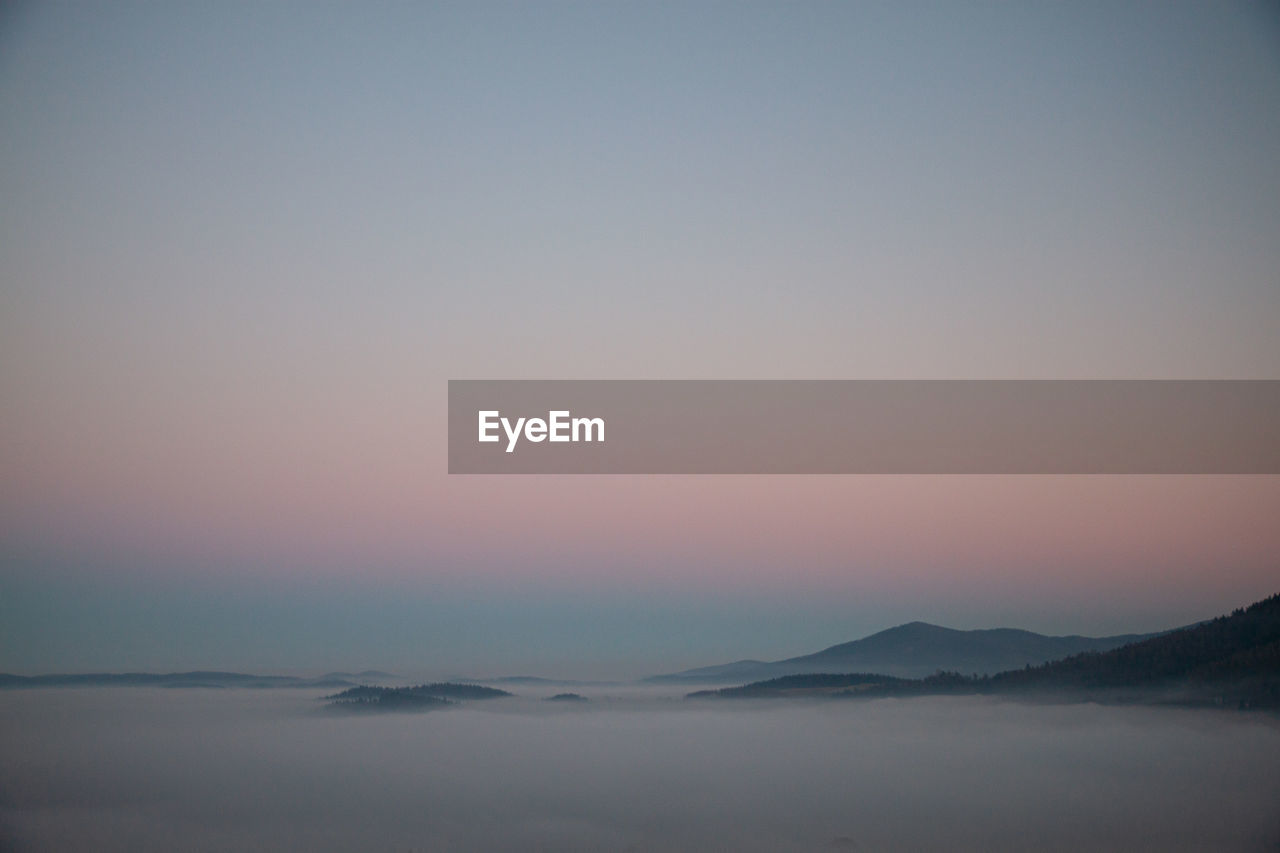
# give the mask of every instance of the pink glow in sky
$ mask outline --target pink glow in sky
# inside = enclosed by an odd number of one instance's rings
[[[0,20],[0,603],[0,669],[230,665],[270,646],[279,665],[417,660],[531,663],[591,654],[602,660],[715,662],[715,656],[797,653],[916,618],[963,626],[1106,633],[1172,627],[1278,591],[1280,486],[1275,477],[449,477],[445,472],[445,390],[449,378],[1274,378],[1280,375],[1280,124],[1280,31],[1265,5],[1099,6],[862,5],[374,6],[31,5]],[[312,655],[344,610],[351,603],[351,635]]]

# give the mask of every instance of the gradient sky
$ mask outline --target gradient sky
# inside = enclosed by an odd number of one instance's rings
[[[917,618],[963,628],[1008,625],[1056,633],[1151,631],[1214,615],[1280,590],[1280,477],[448,477],[444,399],[448,378],[1280,378],[1280,15],[1267,3],[881,3],[389,4],[125,2],[6,4],[0,28],[0,669],[17,672],[214,667],[265,671],[378,667],[439,674],[633,675],[730,659],[795,655]]]

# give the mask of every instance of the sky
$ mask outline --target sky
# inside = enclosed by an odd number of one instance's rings
[[[637,675],[740,658],[786,658],[917,618],[962,629],[1006,625],[1053,633],[1108,634],[1161,629],[1220,614],[1280,588],[1280,477],[465,477],[446,474],[445,399],[448,378],[692,378],[1280,378],[1280,14],[1265,3],[194,3],[7,3],[0,16],[0,671],[212,668],[295,671],[376,667],[437,674]]]

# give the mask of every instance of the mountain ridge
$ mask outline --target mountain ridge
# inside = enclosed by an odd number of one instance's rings
[[[344,687],[353,685],[352,681],[332,673],[315,678],[275,675],[260,675],[225,671],[198,670],[169,673],[117,672],[23,675],[0,673],[0,689],[52,687],[146,686],[155,687],[260,688],[283,687],[311,688],[316,687]]]
[[[1018,628],[953,629],[921,621],[913,621],[811,653],[775,661],[743,660],[648,677],[646,683],[727,683],[837,670],[849,672],[875,672],[903,678],[920,678],[941,670],[983,675],[1039,664],[1084,652],[1103,652],[1166,633],[1125,634],[1102,637],[1044,635]]]
[[[1280,710],[1280,592],[1223,616],[1152,636],[1103,652],[1087,651],[1032,667],[1015,668],[992,675],[968,676],[955,672],[940,672],[916,680],[863,672],[794,674],[732,687],[691,692],[686,698],[744,698],[817,696],[850,697],[920,696],[946,694],[966,694],[1037,697],[1059,700],[1226,707]]]

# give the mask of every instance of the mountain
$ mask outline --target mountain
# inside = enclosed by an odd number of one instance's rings
[[[692,692],[688,698],[727,698],[797,696],[897,696],[949,694],[1032,695],[1117,702],[1136,702],[1280,709],[1280,597],[1279,593],[1226,616],[1143,639],[1104,652],[1086,651],[1037,666],[1023,666],[991,675],[967,676],[954,672],[942,672],[915,680],[863,672],[798,674],[764,680],[737,687]]]
[[[345,680],[357,682],[363,682],[373,680],[394,680],[399,678],[399,676],[377,670],[366,670],[356,673],[347,672],[341,671],[327,673],[320,678],[335,680]]]
[[[562,686],[617,686],[626,682],[553,678],[526,675],[504,676],[492,678],[477,678],[458,676],[452,678],[453,681],[470,683],[524,685],[537,686],[549,685]]]
[[[1280,593],[1224,616],[1103,653],[1085,653],[1020,671],[1003,672],[984,680],[984,690],[1004,693],[1025,690],[1124,691],[1134,689],[1165,691],[1170,701],[1206,701],[1250,707],[1280,708]]]
[[[728,683],[769,679],[804,673],[867,672],[917,679],[941,670],[983,675],[1041,663],[1084,652],[1102,652],[1156,635],[1131,634],[1097,638],[1078,636],[1047,636],[1024,630],[1005,628],[973,630],[958,630],[916,621],[879,632],[864,638],[836,645],[815,653],[773,662],[747,660],[650,677],[646,681],[664,683]]]

